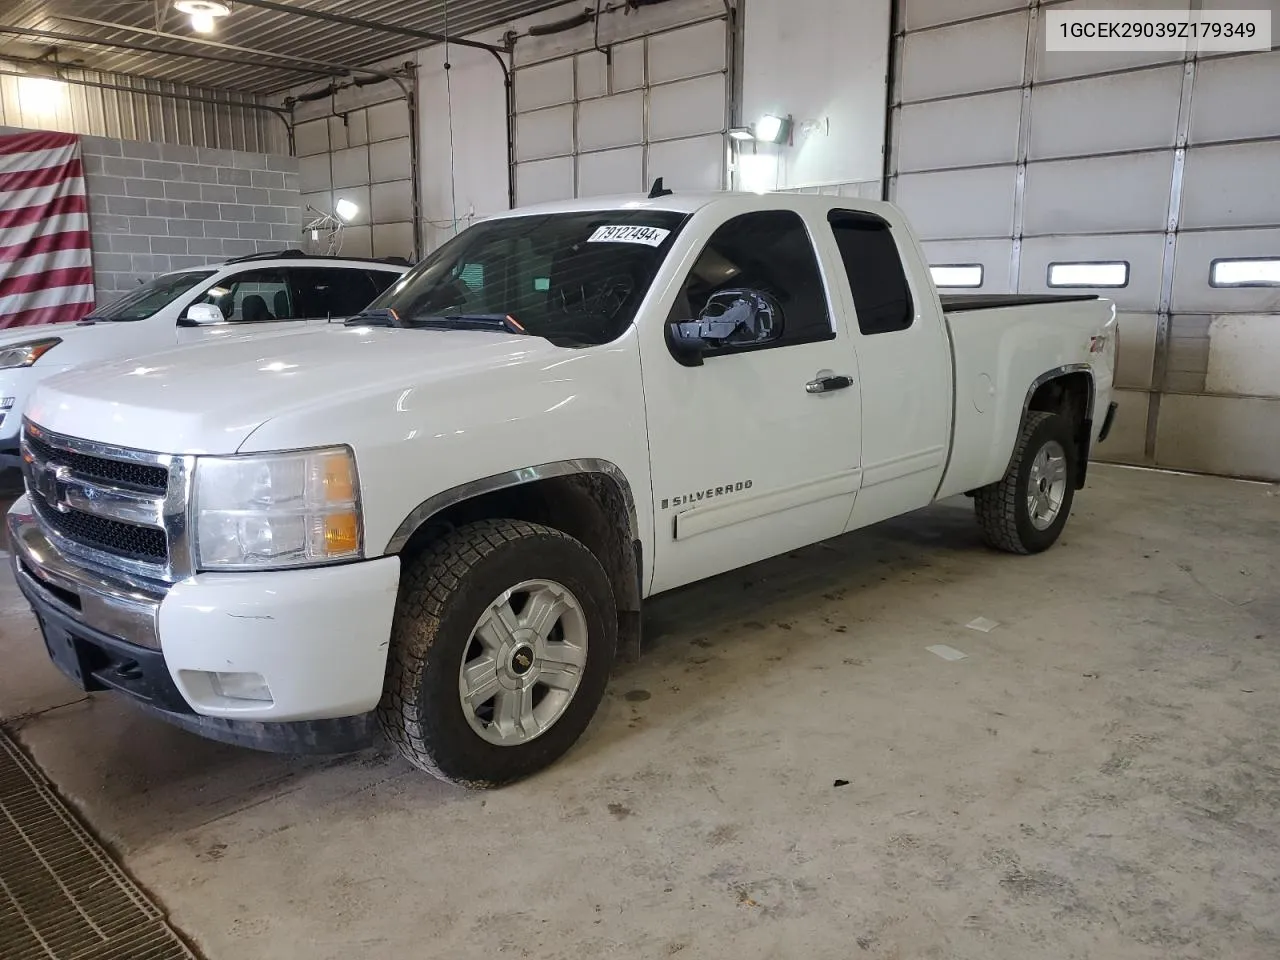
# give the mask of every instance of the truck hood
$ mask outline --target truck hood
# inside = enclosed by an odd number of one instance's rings
[[[358,398],[460,376],[479,376],[505,366],[562,355],[564,351],[537,337],[478,331],[438,331],[358,327],[325,326],[280,337],[244,338],[190,346],[66,372],[40,383],[27,407],[30,420],[53,432],[120,446],[179,454],[233,454],[263,422],[302,410],[340,406]]]

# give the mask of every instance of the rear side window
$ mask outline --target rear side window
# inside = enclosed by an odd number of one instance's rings
[[[365,270],[353,269],[311,267],[292,270],[299,299],[303,306],[303,316],[310,318],[343,318],[358,314],[376,298],[379,292]]]
[[[878,217],[858,212],[837,210],[830,213],[828,218],[835,237],[852,292],[860,331],[864,336],[907,330],[913,323],[914,307],[901,256],[888,223]]]
[[[371,280],[378,295],[380,295],[401,277],[401,273],[383,270],[372,270],[368,275]]]
[[[791,210],[751,212],[731,219],[717,228],[690,272],[674,304],[670,319],[674,322],[694,320],[719,320],[740,315],[747,317],[735,333],[708,354],[834,339],[826,293],[811,239],[801,217]]]

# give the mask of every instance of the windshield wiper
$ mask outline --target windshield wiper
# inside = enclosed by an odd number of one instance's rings
[[[359,325],[407,327],[418,329],[457,330],[489,330],[508,333],[527,334],[526,329],[508,314],[457,314],[402,318],[392,308],[366,311],[345,321],[348,326]]]

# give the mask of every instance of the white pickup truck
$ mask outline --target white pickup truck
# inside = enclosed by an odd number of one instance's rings
[[[204,735],[264,749],[334,751],[358,748],[382,730],[415,765],[445,779],[485,787],[510,782],[550,764],[576,741],[598,707],[620,640],[636,641],[643,598],[968,492],[987,542],[1015,554],[1044,550],[1060,535],[1095,444],[1111,423],[1115,310],[1095,295],[939,298],[918,241],[893,205],[815,196],[655,193],[649,197],[578,201],[512,211],[465,229],[350,321],[285,337],[197,346],[46,380],[32,399],[23,439],[27,492],[8,515],[15,575],[40,620],[51,658],[84,689],[114,688],[167,719]]]

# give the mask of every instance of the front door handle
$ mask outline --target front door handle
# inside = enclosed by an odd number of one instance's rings
[[[813,394],[826,393],[851,387],[854,382],[852,377],[842,375],[822,377],[811,381],[806,384],[806,392]]]

